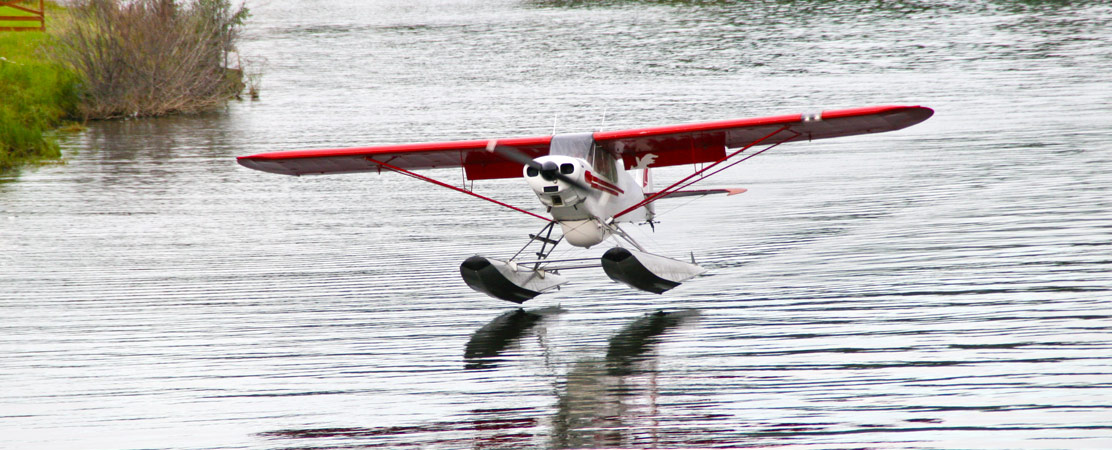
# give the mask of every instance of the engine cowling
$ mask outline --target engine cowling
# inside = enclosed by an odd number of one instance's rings
[[[583,192],[571,185],[557,178],[556,174],[582,181],[585,173],[585,161],[572,157],[556,155],[548,155],[533,160],[541,167],[527,166],[523,169],[523,174],[531,188],[543,204],[552,208],[559,208],[574,207],[582,203],[586,198],[587,193]]]

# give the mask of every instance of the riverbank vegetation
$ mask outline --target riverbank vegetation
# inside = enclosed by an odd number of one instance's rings
[[[172,0],[91,0],[72,10],[72,22],[60,36],[54,55],[76,72],[83,82],[82,96],[78,112],[82,118],[142,117],[195,112],[221,104],[243,88],[235,72],[227,70],[228,58],[248,11],[242,7],[234,9],[227,0],[198,0],[180,4]]]
[[[229,70],[227,66],[239,64],[229,60],[248,12],[243,6],[234,7],[229,0],[78,0],[66,8],[51,6],[47,16],[47,32],[0,32],[0,109],[0,169],[44,158],[59,158],[57,145],[48,133],[66,120],[76,121],[157,116],[170,114],[199,112],[222,104],[244,88],[239,70]]]
[[[52,159],[60,157],[57,144],[45,134],[59,125],[76,110],[78,81],[74,73],[55,59],[48,57],[46,49],[53,36],[44,33],[23,31],[19,32],[0,32],[0,170],[38,159]],[[53,25],[55,14],[60,8],[52,6],[48,12],[48,24]]]

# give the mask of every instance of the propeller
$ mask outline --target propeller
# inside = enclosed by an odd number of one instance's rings
[[[487,150],[498,155],[503,158],[537,170],[546,181],[560,180],[584,192],[590,192],[590,187],[581,181],[561,173],[557,164],[551,161],[547,161],[542,164],[514,147],[498,146],[496,140],[490,140],[487,145]]]

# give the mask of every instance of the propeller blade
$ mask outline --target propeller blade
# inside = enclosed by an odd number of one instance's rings
[[[487,150],[498,155],[503,158],[533,168],[568,184],[586,193],[592,192],[590,187],[581,181],[570,177],[559,172],[558,168],[546,168],[531,157],[513,147],[498,146],[496,140],[490,140],[487,145]]]
[[[498,146],[496,140],[490,140],[487,145],[487,150],[503,158],[526,166],[533,167],[540,170],[542,166],[531,157],[512,147]]]
[[[557,174],[557,177],[562,181],[580,190],[585,193],[590,193],[591,189],[589,186],[582,182],[562,174]]]

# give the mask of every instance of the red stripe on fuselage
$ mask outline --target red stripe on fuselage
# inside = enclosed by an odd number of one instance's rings
[[[592,187],[615,196],[621,195],[624,191],[618,187],[599,177],[594,176],[590,171],[585,171],[585,179]]]

